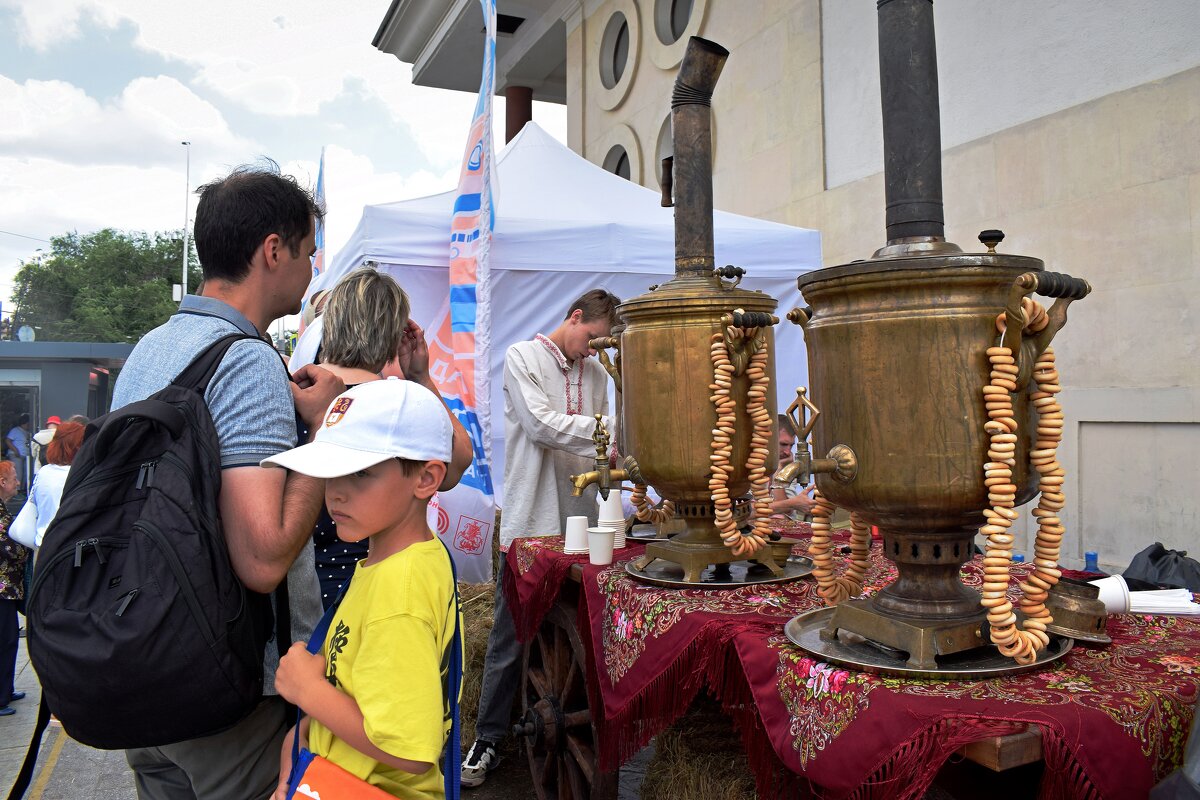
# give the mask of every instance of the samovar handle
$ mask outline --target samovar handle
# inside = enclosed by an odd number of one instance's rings
[[[805,328],[812,317],[813,313],[811,306],[806,306],[802,308],[796,307],[787,313],[786,318],[794,324]]]
[[[616,392],[620,393],[622,389],[620,370],[620,343],[618,338],[609,336],[592,339],[588,341],[588,347],[597,351],[598,360],[613,380]],[[611,360],[606,351],[608,347],[617,350],[616,363]]]
[[[1017,277],[1010,291],[1004,314],[1005,329],[1002,338],[1002,345],[1011,351],[1019,369],[1016,382],[1019,390],[1028,385],[1034,363],[1050,344],[1056,334],[1067,322],[1067,307],[1075,300],[1086,297],[1092,288],[1087,281],[1062,273],[1030,271]],[[1048,323],[1042,331],[1031,337],[1023,337],[1022,331],[1028,321],[1022,302],[1025,297],[1033,293],[1055,298],[1055,302],[1048,311]]]

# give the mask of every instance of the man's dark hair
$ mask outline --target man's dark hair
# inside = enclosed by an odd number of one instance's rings
[[[18,426],[26,424],[30,421],[30,415],[26,413],[20,415],[18,419]]]
[[[618,297],[604,289],[594,289],[585,293],[571,304],[564,319],[569,319],[576,309],[582,310],[583,321],[588,322],[600,318],[606,319],[610,324],[616,324],[616,307],[622,302]]]
[[[781,412],[778,416],[778,429],[781,433],[785,431],[791,434],[793,438],[797,438],[797,432],[791,419],[787,414]]]
[[[304,238],[313,230],[314,219],[323,219],[324,210],[309,191],[301,187],[293,177],[282,174],[274,161],[265,158],[261,164],[237,166],[227,177],[201,186],[196,192],[200,195],[194,226],[195,243],[205,280],[220,280],[237,284],[247,276],[253,253],[268,235],[278,234],[293,256],[297,257]]]

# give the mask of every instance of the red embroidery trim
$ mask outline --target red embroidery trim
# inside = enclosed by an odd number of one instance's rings
[[[574,383],[572,383],[571,366],[559,348],[547,337],[541,334],[537,334],[534,339],[541,343],[553,356],[564,376],[565,405],[567,415],[578,415],[583,413],[583,391],[582,387],[584,366],[583,359],[577,359],[575,366],[576,373]]]

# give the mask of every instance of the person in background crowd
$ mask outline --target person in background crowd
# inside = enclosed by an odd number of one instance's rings
[[[278,317],[297,313],[310,277],[316,222],[324,213],[312,196],[272,162],[265,166],[243,167],[201,188],[194,224],[195,242],[205,281],[200,294],[187,294],[175,315],[142,338],[128,358],[115,386],[113,409],[141,400],[163,388],[202,352],[226,335],[241,333],[249,337],[230,346],[204,395],[218,438],[222,471],[219,499],[221,523],[233,571],[249,591],[270,595],[286,579],[291,628],[275,634],[288,640],[307,639],[322,614],[310,540],[324,492],[324,482],[303,475],[259,467],[260,461],[296,446],[296,414],[312,428],[321,422],[331,401],[345,389],[340,379],[311,365],[296,371],[291,382],[278,354],[262,337]],[[264,659],[264,699],[247,717],[228,730],[195,739],[126,751],[140,800],[265,800],[274,792],[278,777],[277,754],[288,725],[286,705],[273,688],[278,648],[269,644]]]
[[[18,648],[18,612],[20,604],[24,597],[24,582],[25,566],[30,551],[9,537],[7,532],[13,518],[6,505],[17,493],[18,483],[15,466],[10,461],[0,461],[0,716],[11,716],[17,711],[10,703],[24,698],[25,694],[14,689],[15,667]]]
[[[366,267],[348,274],[329,292],[321,294],[320,303],[324,309],[322,342],[318,354],[319,365],[344,381],[347,388],[393,375],[413,381],[441,397],[428,372],[428,353],[422,329],[409,318],[410,304],[407,295],[390,275]],[[335,600],[342,585],[354,572],[356,564],[367,555],[367,540],[340,540],[333,520],[323,507],[313,533],[314,553],[323,606],[327,608]],[[454,433],[454,452],[439,490],[445,491],[455,486],[471,462],[473,454],[468,433],[447,406]],[[307,437],[307,430],[300,430],[301,439]]]
[[[67,422],[58,427],[54,437],[47,447],[47,465],[36,475],[31,488],[29,497],[9,529],[9,537],[32,550],[40,547],[46,531],[57,513],[63,489],[72,463],[82,443],[85,427],[77,422]]]
[[[603,414],[608,432],[615,435],[614,420],[608,414],[607,373],[595,359],[589,340],[610,335],[619,299],[603,289],[592,289],[572,303],[564,320],[552,333],[512,345],[506,353],[504,379],[505,411],[505,505],[501,520],[500,540],[502,553],[496,582],[494,620],[488,642],[477,720],[477,738],[463,760],[460,778],[462,787],[480,786],[499,761],[497,748],[508,732],[515,690],[519,683],[521,647],[501,584],[508,548],[516,537],[559,534],[568,516],[581,515],[597,520],[596,487],[591,487],[580,497],[572,497],[569,475],[589,471],[595,459],[595,413]]]
[[[10,458],[16,469],[21,492],[26,488],[26,473],[28,458],[30,451],[30,431],[31,423],[29,414],[22,414],[18,419],[17,424],[7,432],[5,442]]]
[[[792,483],[785,486],[778,486],[772,483],[771,490],[771,508],[772,516],[782,516],[797,520],[804,520],[811,513],[814,503],[812,496],[815,489],[815,483],[805,488]],[[778,420],[778,466],[782,468],[794,460],[793,449],[796,439],[791,421],[786,414],[780,414]]]
[[[32,436],[31,447],[31,454],[33,465],[33,471],[35,475],[46,463],[45,448],[54,437],[56,428],[61,424],[61,418],[55,414],[47,418],[46,427],[38,431]]]

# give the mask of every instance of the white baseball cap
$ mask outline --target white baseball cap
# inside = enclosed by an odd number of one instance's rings
[[[421,461],[437,460],[449,464],[451,457],[453,432],[446,408],[438,397],[428,389],[411,381],[390,378],[360,384],[339,395],[331,404],[312,442],[263,460],[262,467],[281,467],[316,478],[334,478],[354,473],[393,458]]]

